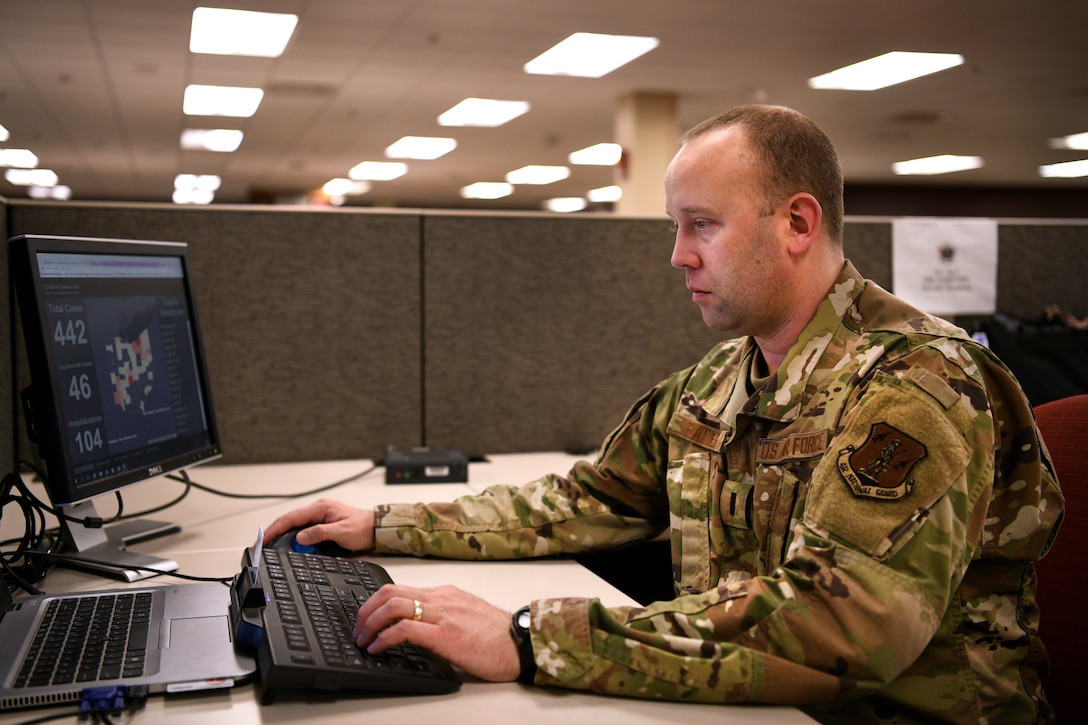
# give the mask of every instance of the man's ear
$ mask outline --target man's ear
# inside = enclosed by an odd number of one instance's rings
[[[789,221],[789,233],[788,250],[794,254],[799,254],[805,251],[819,233],[822,219],[822,209],[818,201],[810,194],[802,192],[794,195],[787,203],[787,210]]]

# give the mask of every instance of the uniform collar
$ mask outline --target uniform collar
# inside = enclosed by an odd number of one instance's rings
[[[828,345],[843,324],[852,326],[860,319],[856,302],[867,282],[850,261],[845,261],[838,277],[774,375],[759,389],[749,396],[746,386],[752,363],[759,351],[752,337],[745,338],[733,358],[734,364],[725,366],[733,372],[705,401],[704,408],[708,413],[720,417],[727,426],[733,427],[737,413],[782,421],[795,420],[802,409],[807,380],[823,356]]]

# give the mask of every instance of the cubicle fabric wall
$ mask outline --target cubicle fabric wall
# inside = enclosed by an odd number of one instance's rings
[[[683,273],[669,266],[672,243],[669,221],[541,216],[427,216],[424,220],[424,328],[425,416],[429,444],[483,452],[595,448],[622,418],[635,400],[669,373],[695,363],[720,337],[705,327],[684,286]]]
[[[674,238],[670,220],[534,215],[475,215],[427,214],[424,219],[424,327],[425,421],[428,444],[485,452],[595,448],[624,417],[632,404],[665,376],[696,363],[722,337],[705,326],[684,285],[684,274],[669,265]],[[890,223],[848,223],[843,244],[861,272],[887,288],[891,285]]]
[[[695,363],[719,338],[704,326],[684,287],[682,273],[670,267],[671,234],[669,221],[606,216],[213,206],[207,207],[8,201],[5,234],[36,233],[189,241],[226,464],[381,456],[386,446],[455,446],[474,454],[596,447],[642,393],[673,371]],[[998,309],[1013,316],[1037,318],[1048,303],[1088,316],[1088,223],[1002,222],[999,227]],[[844,249],[864,275],[891,289],[891,222],[886,219],[850,219],[846,223]],[[13,426],[20,456],[30,455],[11,396],[28,382],[26,364],[10,310],[4,309],[0,337],[15,352],[0,362],[5,408],[0,449],[8,462]]]
[[[412,214],[366,214],[289,211],[267,207],[201,208],[163,206],[59,205],[26,203],[12,205],[9,232],[180,241],[188,242],[215,408],[226,463],[238,463],[378,457],[388,445],[415,445],[421,436],[420,259],[420,218]],[[29,382],[24,353],[16,349],[18,386]],[[30,454],[24,438],[18,454]]]

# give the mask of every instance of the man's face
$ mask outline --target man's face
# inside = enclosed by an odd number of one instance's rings
[[[743,129],[735,127],[715,131],[687,142],[675,156],[665,175],[666,210],[677,226],[671,264],[685,271],[685,282],[707,325],[732,337],[746,335],[771,336],[782,323],[780,286],[784,283],[782,272],[786,252],[776,236],[776,217],[768,214],[767,204],[760,191],[755,163],[748,151]]]

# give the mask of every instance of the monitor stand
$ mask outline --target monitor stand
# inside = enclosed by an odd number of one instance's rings
[[[64,545],[64,558],[57,560],[61,565],[121,579],[130,582],[178,569],[178,563],[169,559],[128,551],[125,546],[159,536],[180,531],[180,526],[172,523],[139,519],[135,519],[108,527],[88,528],[75,521],[61,520],[61,528]],[[71,519],[98,518],[92,501],[88,501],[65,508],[64,513]]]

